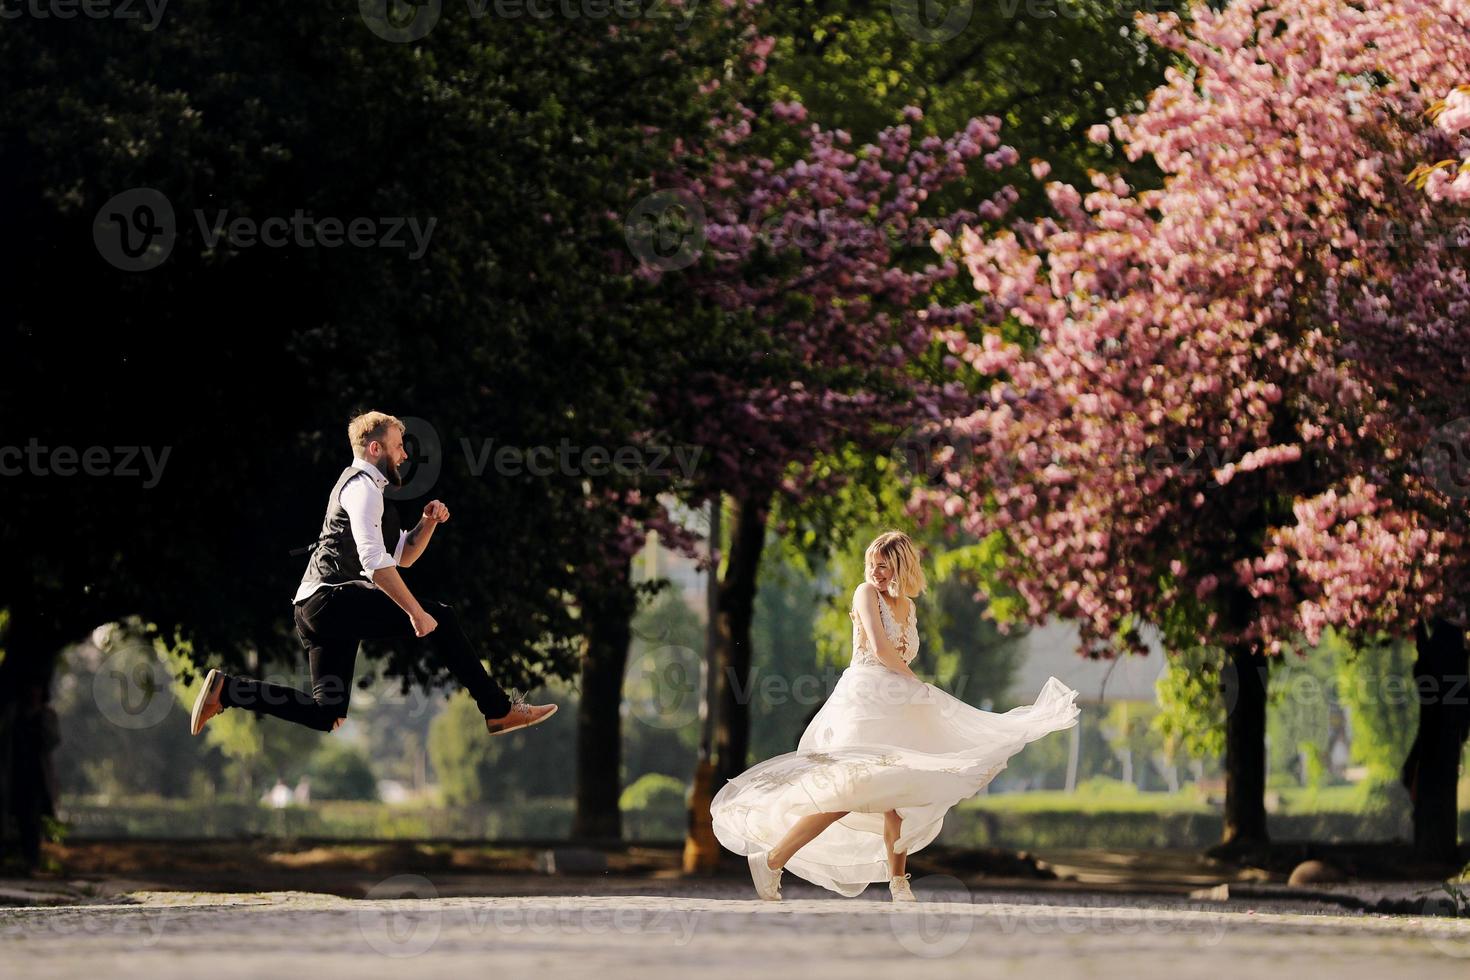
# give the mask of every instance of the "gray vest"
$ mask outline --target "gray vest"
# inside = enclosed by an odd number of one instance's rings
[[[371,475],[354,466],[347,466],[339,477],[331,492],[317,542],[310,548],[311,554],[301,584],[318,584],[367,583],[359,558],[348,515],[340,503],[340,493],[350,480],[359,478],[370,481]],[[385,500],[381,527],[384,543],[390,552],[399,537],[401,527],[397,508],[389,501]]]

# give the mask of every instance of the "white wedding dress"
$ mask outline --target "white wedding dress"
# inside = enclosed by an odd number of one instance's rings
[[[885,811],[896,809],[903,822],[894,850],[912,854],[937,837],[947,810],[987,785],[1027,743],[1077,724],[1076,691],[1050,676],[1035,702],[1000,714],[976,708],[931,685],[893,672],[878,660],[853,609],[853,655],[829,697],[802,734],[797,750],[760,762],[724,785],[711,802],[714,833],[724,847],[743,856],[772,849],[799,818],[821,812],[851,811],[799,850],[784,867],[804,879],[848,897],[859,895],[869,883],[890,880],[883,836]],[[919,641],[912,601],[907,623],[901,629],[885,599],[878,597],[883,626],[895,643],[906,638],[905,662],[913,661]]]

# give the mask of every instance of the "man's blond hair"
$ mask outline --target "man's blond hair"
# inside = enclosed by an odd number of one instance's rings
[[[401,432],[405,430],[404,424],[394,416],[376,411],[371,411],[357,416],[350,421],[348,427],[349,440],[355,457],[364,458],[369,443],[374,440],[382,441],[389,426],[396,426]]]

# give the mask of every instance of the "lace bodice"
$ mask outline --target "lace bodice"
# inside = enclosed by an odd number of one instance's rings
[[[902,654],[905,663],[911,663],[918,653],[919,637],[916,624],[916,605],[911,598],[907,622],[900,628],[887,601],[880,596],[878,602],[883,625],[894,644],[898,645],[901,639],[907,639]],[[853,622],[853,641],[852,664],[884,666],[877,656],[855,609],[850,607],[849,614]]]

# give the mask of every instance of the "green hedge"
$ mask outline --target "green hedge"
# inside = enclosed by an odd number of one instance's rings
[[[674,777],[658,773],[649,773],[642,776],[624,790],[620,797],[624,837],[630,840],[678,840],[684,836],[688,823],[688,788],[684,782]]]
[[[277,809],[257,804],[166,800],[112,804],[64,802],[59,816],[69,827],[67,839],[134,838],[201,839],[262,835],[268,836],[355,839],[565,839],[570,833],[574,802],[568,798],[547,798],[507,804],[445,808],[388,805],[369,801],[326,801]]]
[[[133,838],[200,839],[257,836],[347,839],[555,840],[569,837],[574,805],[570,798],[539,798],[517,803],[446,808],[347,801],[320,801],[305,807],[272,808],[247,803],[162,800],[136,800],[118,804],[65,800],[60,817],[69,824],[68,839]],[[1026,793],[966,800],[948,814],[939,842],[953,846],[996,846],[1031,849],[1050,847],[1204,848],[1218,841],[1222,830],[1219,810],[1183,800],[1095,801],[1073,808],[1033,809]],[[1333,841],[1412,839],[1407,813],[1391,808],[1370,812],[1321,811],[1270,813],[1269,832],[1278,839]],[[624,800],[644,799],[647,808],[624,810],[625,837],[630,840],[671,841],[682,839],[686,825],[683,799],[669,784],[648,782]],[[1460,813],[1460,839],[1470,841],[1470,812]]]
[[[1023,849],[1095,847],[1100,848],[1205,848],[1219,841],[1223,829],[1219,812],[1162,812],[1144,813],[1129,809],[1080,811],[1011,811],[964,804],[949,812],[939,840],[946,845],[965,847],[996,846]],[[1268,815],[1268,830],[1274,839],[1331,842],[1412,839],[1412,829],[1405,814],[1391,812],[1366,813],[1325,811],[1310,813],[1280,813]],[[1460,813],[1459,839],[1470,840],[1470,812]]]

